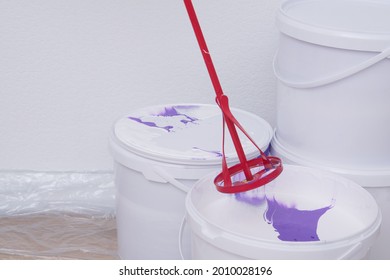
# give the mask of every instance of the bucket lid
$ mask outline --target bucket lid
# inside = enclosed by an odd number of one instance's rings
[[[197,165],[220,164],[222,155],[221,149],[222,145],[222,116],[218,105],[198,104],[170,104],[168,105],[158,105],[139,109],[119,119],[114,126],[114,134],[124,148],[140,156],[164,162]],[[267,149],[272,138],[273,131],[270,125],[263,119],[253,114],[237,109],[232,109],[238,120],[247,128],[248,132],[263,150]],[[225,152],[228,162],[238,161],[234,146],[230,139],[226,136]],[[242,144],[247,157],[254,157],[258,155],[257,149],[244,137],[240,135],[243,140]]]
[[[380,52],[390,47],[390,3],[369,1],[349,0],[288,0],[281,5],[277,17],[277,24],[281,32],[294,38],[312,43],[326,46],[353,50],[370,51],[375,51]]]
[[[251,243],[259,254],[262,248],[290,248],[287,250],[317,249],[344,246],[348,244],[361,242],[370,235],[377,231],[381,222],[381,215],[375,199],[363,188],[352,181],[332,173],[305,167],[289,165],[285,165],[285,169],[278,178],[262,188],[238,194],[222,194],[211,187],[213,176],[209,175],[196,183],[187,195],[186,202],[186,209],[191,221],[195,221],[199,228],[191,227],[206,239],[209,237],[214,240],[225,238],[224,244],[218,243],[225,248],[234,243]]]

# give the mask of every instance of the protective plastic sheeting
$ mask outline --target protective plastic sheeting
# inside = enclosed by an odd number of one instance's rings
[[[0,172],[0,259],[117,259],[115,208],[115,191],[112,173],[49,173],[27,172]]]

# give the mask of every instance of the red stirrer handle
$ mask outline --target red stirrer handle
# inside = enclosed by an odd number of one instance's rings
[[[218,98],[223,95],[223,91],[221,86],[215,69],[205,40],[196,14],[191,0],[184,0],[185,5],[195,33],[199,46],[211,79],[214,89]]]
[[[211,79],[213,86],[217,96],[216,98],[217,102],[221,109],[223,114],[224,120],[226,123],[238,156],[241,164],[241,166],[247,180],[250,181],[254,178],[251,172],[243,149],[234,124],[229,118],[225,118],[225,113],[224,106],[220,106],[220,101],[223,96],[226,98],[224,94],[221,86],[215,69],[205,40],[198,20],[191,0],[184,0],[185,5],[195,33],[200,49]]]

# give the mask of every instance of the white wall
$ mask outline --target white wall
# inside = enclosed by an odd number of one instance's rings
[[[214,93],[182,0],[0,0],[0,170],[79,171],[92,171],[111,170],[112,161],[107,148],[107,137],[111,126],[115,119],[137,107],[155,104],[178,102],[214,103]],[[272,72],[272,60],[277,44],[278,32],[275,26],[275,13],[281,0],[193,0],[225,93],[230,97],[232,106],[242,108],[259,115],[274,125],[275,93],[275,79]]]

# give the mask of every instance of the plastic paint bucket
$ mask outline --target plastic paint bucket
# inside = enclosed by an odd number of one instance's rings
[[[187,195],[186,200],[187,221],[192,232],[192,259],[362,259],[366,257],[379,232],[381,221],[381,214],[375,199],[363,188],[352,181],[332,173],[310,168],[290,165],[285,165],[284,170],[279,177],[264,187],[247,192],[236,194],[221,194],[212,187],[214,175],[208,175],[196,183]]]
[[[171,104],[153,106],[139,109],[121,118],[115,122],[110,139],[110,147],[114,160],[116,195],[116,212],[118,239],[118,253],[121,259],[180,259],[179,246],[179,233],[180,225],[185,214],[185,207],[184,203],[186,193],[195,182],[210,172],[219,171],[221,163],[222,127],[222,119],[219,107],[215,105],[199,104]],[[266,150],[272,137],[272,129],[267,122],[253,114],[237,109],[233,110],[241,124],[250,129],[250,133],[262,149]],[[229,163],[238,163],[233,144],[226,139],[225,151]],[[247,158],[252,158],[258,156],[258,151],[254,149],[252,143],[242,142]],[[183,253],[189,254],[189,239],[184,236]]]
[[[277,117],[276,134],[281,147],[305,159],[344,170],[352,176],[358,176],[358,183],[365,186],[390,186],[390,130],[388,125],[390,121],[390,111],[387,106],[390,102],[390,80],[387,75],[390,71],[390,3],[368,1],[334,0],[297,0],[284,2],[281,7],[277,16],[277,24],[281,33],[278,51],[275,57],[274,66],[275,73],[278,78],[277,101]]]
[[[381,210],[382,216],[382,222],[380,234],[377,240],[373,245],[371,249],[369,254],[368,259],[375,260],[390,260],[390,186],[386,187],[366,187],[366,190],[374,197],[378,204]]]
[[[368,259],[390,259],[390,186],[374,187],[377,177],[375,177],[375,170],[371,170],[370,174],[366,174],[364,170],[351,170],[336,168],[322,163],[322,164],[302,158],[297,155],[293,154],[282,146],[279,142],[276,134],[271,143],[270,153],[279,157],[286,163],[321,169],[333,172],[342,175],[355,181],[356,182],[361,182],[365,188],[375,199],[381,210],[382,216],[382,222],[380,234],[375,243],[371,248]],[[381,170],[377,170],[378,174],[383,174]],[[370,185],[365,187],[364,183]]]
[[[274,62],[274,72],[278,79],[277,96],[277,115],[276,132],[272,144],[272,153],[282,158],[286,162],[324,169],[340,174],[355,181],[360,185],[365,187],[376,197],[383,214],[383,229],[377,243],[372,249],[370,258],[390,259],[390,215],[388,206],[390,202],[390,131],[389,127],[390,113],[388,106],[390,102],[390,80],[387,75],[390,71],[390,3],[370,1],[348,0],[309,0],[290,0],[282,4],[277,16],[277,24],[281,33],[279,47]]]

